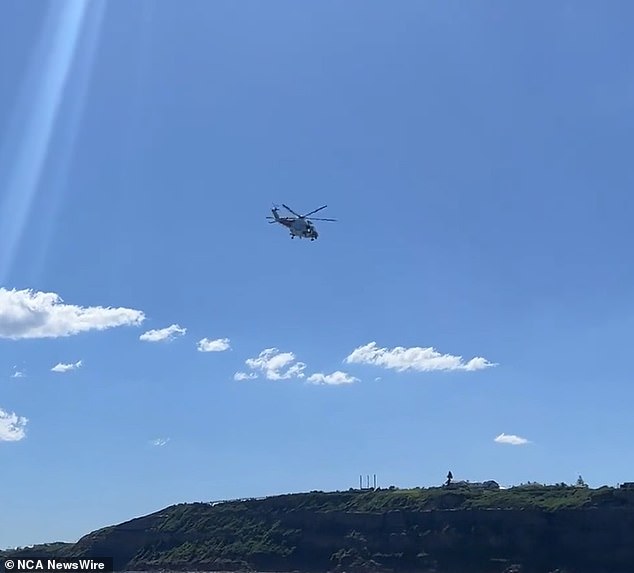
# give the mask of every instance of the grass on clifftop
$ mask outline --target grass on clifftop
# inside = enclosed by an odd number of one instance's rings
[[[605,486],[598,489],[578,486],[529,484],[505,489],[483,489],[468,484],[461,486],[403,489],[352,490],[335,492],[313,492],[282,495],[260,499],[220,502],[214,508],[238,511],[258,511],[273,512],[300,511],[323,512],[329,511],[374,513],[398,510],[415,511],[451,509],[537,509],[549,511],[596,506],[618,506],[634,504],[634,493]]]

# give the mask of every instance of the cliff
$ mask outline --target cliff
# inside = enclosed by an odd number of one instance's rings
[[[53,544],[13,553],[48,556],[113,556],[117,570],[231,570],[327,572],[382,571],[406,572],[487,573],[518,571],[525,573],[547,573],[553,571],[573,573],[631,573],[634,569],[634,492],[605,487],[597,490],[563,486],[535,486],[496,491],[466,486],[454,488],[333,492],[315,492],[215,504],[197,503],[176,505],[155,513],[90,533],[74,544]]]

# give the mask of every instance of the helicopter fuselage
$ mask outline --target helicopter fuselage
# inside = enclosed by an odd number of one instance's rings
[[[302,238],[308,238],[312,241],[316,240],[319,236],[313,222],[314,220],[323,221],[335,221],[337,219],[308,217],[327,207],[326,204],[303,215],[300,215],[285,204],[283,204],[284,209],[291,213],[295,217],[280,217],[278,213],[278,208],[276,205],[272,210],[272,216],[266,218],[271,219],[268,223],[279,223],[289,229],[291,238],[299,237]]]
[[[279,217],[277,214],[276,210],[272,210],[275,217],[275,221],[288,228],[292,237],[308,238],[314,240],[318,238],[318,234],[313,224],[305,219],[301,218]]]

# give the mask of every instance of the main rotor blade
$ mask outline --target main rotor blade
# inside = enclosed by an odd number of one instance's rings
[[[307,217],[312,214],[317,212],[327,207],[327,205],[325,205],[321,207],[312,211],[311,212],[304,215],[303,217]]]
[[[326,218],[312,218],[312,216],[310,220],[321,221],[327,221],[334,222],[338,221],[336,219]]]
[[[302,216],[301,216],[296,213],[286,205],[284,204],[281,205],[290,212],[297,217],[302,218]]]

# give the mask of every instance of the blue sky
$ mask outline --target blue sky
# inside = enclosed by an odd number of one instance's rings
[[[634,274],[631,263],[634,166],[631,160],[634,92],[630,3],[550,2],[249,2],[24,2],[9,0],[0,9],[5,31],[0,35],[0,359],[0,457],[4,470],[0,547],[75,539],[92,530],[181,502],[355,487],[360,474],[376,474],[380,486],[437,486],[451,469],[456,479],[495,479],[505,486],[530,481],[573,483],[580,473],[592,487],[632,480],[631,335],[634,324]],[[266,224],[272,203],[285,203],[304,213],[327,203],[320,215],[339,222],[318,224],[318,241],[291,240],[284,227]]]

